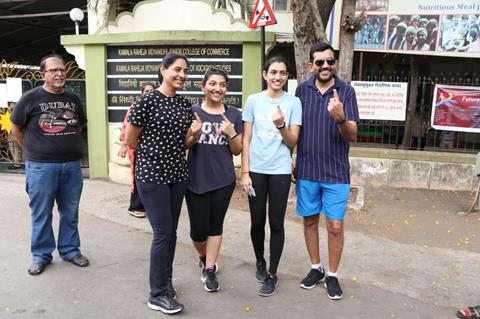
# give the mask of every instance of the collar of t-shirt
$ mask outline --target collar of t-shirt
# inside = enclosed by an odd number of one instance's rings
[[[196,106],[202,110],[204,112],[210,115],[222,115],[220,114],[214,114],[210,113],[203,109],[201,104],[199,103],[197,103],[192,106],[192,107]],[[223,104],[224,108],[224,114],[226,114],[229,108],[229,106],[225,104]]]
[[[166,98],[169,97],[165,95],[158,90],[155,90],[158,94],[160,97],[161,98]]]

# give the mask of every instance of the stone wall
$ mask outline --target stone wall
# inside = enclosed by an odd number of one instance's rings
[[[467,154],[411,151],[359,148],[352,148],[350,156],[351,170],[351,184],[356,185],[365,186],[369,185],[374,186],[383,186],[413,188],[448,190],[460,190],[467,191],[474,190],[478,183],[477,179],[474,175],[475,159],[475,155]]]
[[[469,154],[434,152],[394,150],[352,147],[350,153],[351,175],[351,183],[355,186],[382,186],[427,189],[469,191],[476,189],[478,181],[474,175],[475,155]],[[116,158],[114,150],[110,155],[116,160],[109,165],[109,176],[112,181],[122,183],[130,183],[130,173],[127,159]],[[235,164],[239,167],[240,162],[238,157]]]

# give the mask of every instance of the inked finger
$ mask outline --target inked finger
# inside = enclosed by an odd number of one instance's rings
[[[202,122],[201,119],[197,113],[198,112],[194,112],[194,116],[196,120],[200,123]]]
[[[223,119],[226,123],[230,123],[230,122],[227,117],[226,117],[224,113],[223,113],[220,115],[224,118]]]
[[[338,93],[336,89],[333,89],[333,93],[334,99],[338,100],[339,98]]]

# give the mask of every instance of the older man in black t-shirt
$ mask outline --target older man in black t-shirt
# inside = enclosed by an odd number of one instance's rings
[[[52,211],[55,200],[60,214],[60,221],[57,247],[60,255],[63,259],[81,267],[88,266],[89,262],[87,258],[80,253],[80,239],[78,231],[78,208],[83,185],[83,177],[81,172],[80,163],[83,148],[82,143],[81,128],[86,124],[86,118],[80,100],[75,94],[65,91],[66,72],[63,59],[55,54],[41,59],[40,70],[44,84],[25,93],[21,98],[11,116],[11,120],[15,139],[24,150],[26,177],[26,190],[30,199],[29,203],[32,215],[32,225],[31,248],[33,262],[28,269],[29,275],[39,275],[52,260],[52,254],[56,246],[52,225]]]

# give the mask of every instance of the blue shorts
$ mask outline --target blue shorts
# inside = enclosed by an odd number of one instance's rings
[[[350,188],[350,184],[340,184],[319,182],[304,179],[300,179],[296,181],[297,202],[296,211],[298,215],[304,217],[311,216],[322,213],[329,219],[343,221],[346,210],[347,204],[349,198]]]

